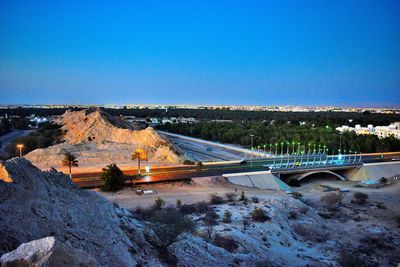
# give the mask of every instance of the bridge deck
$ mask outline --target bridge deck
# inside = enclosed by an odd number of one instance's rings
[[[317,170],[331,170],[346,169],[355,168],[363,165],[361,156],[355,155],[345,156],[339,155],[333,156],[329,156],[326,154],[309,154],[307,155],[283,156],[274,158],[273,163],[265,165],[270,168],[272,173],[289,173],[310,171]]]

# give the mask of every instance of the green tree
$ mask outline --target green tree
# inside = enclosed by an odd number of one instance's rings
[[[111,164],[106,166],[106,168],[103,168],[102,171],[101,179],[103,182],[102,188],[101,186],[102,191],[117,191],[121,189],[125,183],[125,178],[122,171],[120,170],[116,164]]]

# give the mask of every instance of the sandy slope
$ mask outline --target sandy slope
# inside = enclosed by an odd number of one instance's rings
[[[57,144],[44,149],[37,149],[24,156],[37,166],[43,169],[52,167],[59,168],[63,156],[67,151],[73,153],[78,159],[81,168],[98,166],[100,168],[110,163],[125,164],[133,164],[131,157],[132,151],[136,148],[144,148],[148,154],[149,162],[154,165],[171,165],[181,163],[180,157],[171,144],[151,128],[140,130],[135,129],[120,118],[113,117],[101,110],[97,109],[90,109],[79,111],[68,111],[55,121],[63,125],[61,129],[63,133],[62,139],[63,143]]]

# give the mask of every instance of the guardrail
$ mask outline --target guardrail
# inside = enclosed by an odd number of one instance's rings
[[[306,154],[304,155],[282,156],[272,158],[275,160],[270,164],[265,164],[274,172],[285,171],[289,170],[310,169],[316,169],[333,167],[356,166],[363,164],[362,159],[362,155],[341,155],[329,156],[326,154]]]

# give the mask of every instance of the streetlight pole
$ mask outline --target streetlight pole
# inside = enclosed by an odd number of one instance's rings
[[[253,156],[253,143],[254,135],[252,134],[250,134],[251,140],[251,151],[252,155]],[[252,159],[253,157],[252,157],[251,158],[250,165],[252,168],[253,164],[253,160]]]
[[[17,148],[19,149],[19,157],[22,157],[22,148],[25,146],[22,144],[17,144]]]

